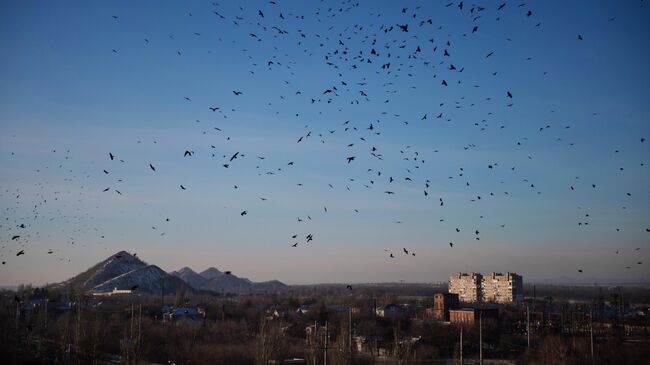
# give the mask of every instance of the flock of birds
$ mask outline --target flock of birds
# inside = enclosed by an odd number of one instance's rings
[[[448,198],[437,191],[439,177],[419,178],[425,169],[429,175],[437,172],[426,165],[425,156],[438,153],[438,149],[426,152],[410,145],[400,146],[398,156],[390,155],[383,136],[396,128],[408,128],[421,123],[468,123],[454,118],[456,111],[488,104],[487,110],[512,110],[518,95],[506,85],[497,86],[502,91],[483,96],[455,96],[424,106],[418,121],[396,112],[390,106],[399,102],[399,94],[410,84],[409,91],[417,90],[418,79],[426,78],[442,94],[451,89],[468,94],[483,87],[466,76],[472,63],[456,54],[455,47],[470,37],[477,36],[486,22],[499,22],[506,16],[529,22],[531,28],[542,28],[542,24],[529,4],[508,2],[479,5],[460,1],[441,4],[439,11],[457,11],[472,25],[459,34],[453,34],[416,6],[409,5],[395,9],[401,18],[399,22],[383,22],[382,14],[370,12],[371,24],[355,24],[340,30],[331,25],[325,34],[310,32],[304,23],[307,18],[322,25],[364,11],[362,3],[346,0],[335,5],[319,7],[303,14],[286,12],[281,1],[270,1],[255,9],[246,4],[233,11],[212,2],[210,15],[219,26],[248,39],[244,47],[265,47],[274,51],[265,59],[255,59],[247,48],[241,51],[253,77],[266,73],[274,73],[285,81],[276,87],[280,105],[275,112],[277,116],[294,107],[297,112],[290,116],[299,123],[309,122],[301,114],[302,109],[311,108],[321,116],[324,112],[330,122],[304,126],[291,142],[301,146],[309,143],[338,144],[341,138],[348,142],[336,147],[345,151],[339,165],[365,175],[362,179],[355,177],[339,183],[326,182],[329,189],[378,189],[378,196],[399,198],[403,186],[419,186],[422,197],[444,211]],[[21,188],[4,190],[3,196],[15,198],[15,205],[4,208],[5,218],[1,226],[8,234],[1,241],[0,255],[4,266],[10,257],[29,254],[31,240],[41,236],[38,230],[42,210],[54,201],[65,200],[44,220],[65,222],[84,221],[70,236],[68,244],[75,245],[75,234],[91,230],[103,238],[91,213],[74,207],[93,189],[107,194],[128,195],[123,179],[111,178],[129,159],[120,151],[104,151],[98,173],[86,172],[87,176],[103,176],[107,184],[100,188],[84,185],[66,196],[60,191],[48,191],[45,183],[36,185],[35,201],[29,217],[18,214],[26,202]],[[272,162],[274,157],[232,148],[226,124],[206,128],[198,118],[202,135],[216,136],[212,144],[185,148],[177,152],[185,159],[210,158],[218,161],[219,168],[231,170],[244,159],[255,160],[257,175],[261,177],[281,174],[295,166],[297,161]],[[295,88],[300,82],[294,72],[299,58],[288,55],[286,48],[312,59],[322,67],[318,72],[333,74],[329,84],[315,86],[321,91]],[[494,160],[483,167],[486,172],[508,173],[520,179],[519,184],[535,195],[543,194],[534,181],[518,175],[518,167]],[[531,129],[540,134],[555,132],[559,135],[552,141],[565,148],[572,148],[574,143],[565,142],[561,133],[572,128],[571,124],[558,127],[550,123]],[[209,104],[195,107],[225,119],[236,119],[238,111],[234,106]],[[480,131],[505,129],[490,112],[470,126]],[[346,112],[361,105],[368,105],[378,111],[379,116],[369,115],[361,122],[347,117]],[[315,232],[289,234],[287,245],[293,248],[306,245],[315,240]],[[453,176],[445,176],[446,180],[472,190],[472,183],[466,177],[468,168],[459,165]],[[470,203],[510,196],[511,191],[475,193]],[[384,248],[386,258],[417,257],[413,249],[403,247],[400,251]],[[472,239],[481,240],[480,228],[448,226],[450,233],[470,232]],[[599,188],[596,182],[583,184],[579,181],[566,186],[572,191],[585,187],[594,191]],[[142,173],[159,174],[159,161],[152,161],[142,167]],[[533,138],[523,137],[512,142],[518,154],[525,153],[524,146]],[[164,41],[177,45],[176,58],[186,54],[172,33]],[[487,46],[481,62],[491,62],[499,56]],[[317,211],[296,218],[299,224],[318,218]],[[584,213],[577,225],[583,227],[592,223],[590,213]],[[231,98],[246,98],[250,91],[233,89]],[[380,167],[389,159],[400,161],[399,169]],[[236,209],[242,218],[255,211],[255,206]],[[185,191],[192,188],[190,181],[177,181],[178,190]],[[178,95],[179,99],[194,106],[197,102],[192,96]],[[476,143],[463,144],[464,151],[481,150]],[[128,17],[111,15],[116,28]],[[154,39],[145,37],[142,47],[154,47]],[[63,168],[71,153],[67,149],[58,168]],[[494,78],[493,85],[499,85],[498,71],[488,74]],[[575,42],[584,42],[587,37],[576,33]],[[119,47],[111,49],[116,58],[123,54]],[[70,169],[69,184],[78,175]],[[224,145],[231,149],[229,153],[218,153]],[[443,245],[453,249],[458,243],[451,241]],[[261,203],[268,201],[268,194],[258,197]],[[267,102],[268,110],[275,108],[274,102]],[[204,37],[205,33],[193,32],[194,37]],[[327,205],[322,205],[322,214],[328,214]],[[192,11],[178,16],[193,17]],[[296,182],[296,188],[304,187],[304,183]],[[534,157],[528,154],[527,159],[533,163]],[[646,143],[641,136],[636,143]]]

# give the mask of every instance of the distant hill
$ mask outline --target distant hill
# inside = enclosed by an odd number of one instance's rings
[[[114,289],[130,289],[137,285],[136,291],[150,293],[160,293],[163,282],[167,293],[175,292],[181,287],[187,285],[184,281],[174,276],[170,275],[155,265],[149,265],[138,258],[124,251],[120,251],[101,262],[93,266],[84,272],[68,280],[57,285],[60,287],[69,286],[82,291],[99,292],[110,291]]]
[[[221,276],[223,273],[217,269],[213,267],[211,267],[201,272],[199,275],[206,279],[210,280]]]
[[[257,283],[252,282],[248,279],[238,277],[232,274],[227,274],[213,267],[207,269],[198,274],[188,267],[185,267],[177,271],[169,273],[181,279],[190,286],[195,289],[224,292],[233,292],[250,289],[257,290],[273,290],[285,288],[288,286],[276,280]]]
[[[136,288],[135,292],[159,294],[164,283],[164,293],[173,293],[182,287],[187,287],[191,289],[221,292],[235,292],[243,290],[272,290],[286,288],[286,285],[276,280],[255,283],[245,278],[240,278],[234,275],[224,273],[213,267],[207,269],[198,274],[189,267],[184,267],[180,270],[167,273],[157,266],[148,264],[137,257],[125,251],[120,251],[79,274],[64,282],[54,285],[60,288],[71,286],[77,290],[85,292],[106,292],[115,289],[129,289]]]
[[[208,281],[208,279],[197,273],[188,267],[183,267],[182,269],[169,273],[172,275],[179,278],[193,288],[200,289],[203,284]]]

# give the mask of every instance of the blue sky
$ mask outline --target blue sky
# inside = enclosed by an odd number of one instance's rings
[[[276,278],[289,283],[391,281],[440,281],[457,271],[515,271],[532,281],[564,280],[578,282],[646,280],[647,275],[650,205],[648,164],[650,128],[647,86],[650,82],[649,11],[644,2],[534,2],[522,6],[509,0],[501,11],[494,2],[483,2],[485,10],[441,2],[243,2],[136,2],[0,2],[0,200],[2,208],[0,284],[62,281],[122,248],[170,271],[188,265],[199,271],[211,265],[256,280]],[[409,33],[401,32],[397,24],[409,24]],[[402,247],[416,253],[416,257],[403,255]],[[109,151],[125,162],[109,160]],[[239,157],[223,167],[236,151]]]

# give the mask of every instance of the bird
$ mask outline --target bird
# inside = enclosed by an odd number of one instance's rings
[[[243,216],[247,215],[249,213],[245,210],[241,212],[240,215]]]
[[[346,287],[347,289],[352,290],[353,290],[352,286],[348,284]]]
[[[13,240],[16,240],[20,238],[20,235],[14,235],[14,237],[13,235],[11,239]]]
[[[186,190],[186,189],[181,183],[180,187],[182,190]]]
[[[20,250],[16,255],[17,256],[23,255],[25,254],[24,250]]]
[[[351,161],[355,160],[356,157],[354,156],[349,156],[351,157],[347,157],[347,161],[348,165]]]
[[[513,97],[511,92],[509,91],[507,91],[507,96],[508,98],[512,98]]]
[[[111,160],[114,160],[115,156],[114,154],[113,156],[113,154],[109,152],[109,156]]]
[[[239,154],[239,152],[236,152],[236,153],[232,155],[229,161],[234,161],[232,160],[236,159]]]
[[[191,156],[193,155],[193,152],[188,150],[187,149],[184,153],[184,157]]]
[[[449,242],[449,246],[453,248],[453,243],[451,242]]]
[[[230,271],[224,271],[224,274],[228,275],[232,275],[232,272]]]
[[[155,167],[150,163],[149,166],[152,171],[156,171]]]
[[[233,91],[233,92],[235,96],[241,95],[244,93],[240,91]]]

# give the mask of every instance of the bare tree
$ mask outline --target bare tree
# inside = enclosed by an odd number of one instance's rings
[[[267,319],[262,316],[260,327],[256,356],[256,363],[259,365],[267,365],[270,360],[276,359],[282,355],[283,349],[283,335],[279,323]]]

